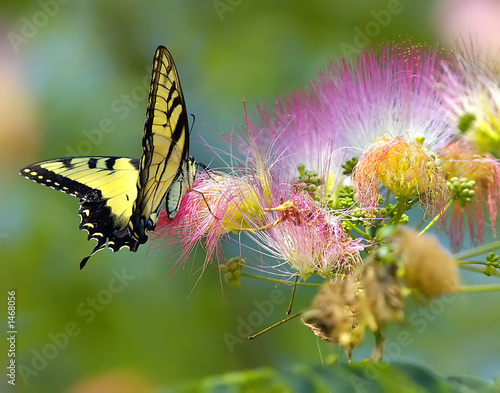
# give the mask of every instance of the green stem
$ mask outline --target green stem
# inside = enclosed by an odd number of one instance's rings
[[[461,292],[464,293],[474,293],[495,292],[500,292],[500,284],[485,284],[487,285],[482,285],[466,286],[461,288]]]
[[[496,250],[500,248],[500,241],[496,241],[496,242],[478,247],[468,250],[458,254],[455,254],[454,257],[458,261],[469,258],[489,252]]]
[[[265,281],[288,285],[294,285],[294,282],[283,280],[274,279],[262,276],[255,275],[243,272],[241,272],[241,276],[257,279],[259,279]],[[320,287],[321,285],[322,284],[308,283],[296,283],[297,286],[314,287]]]
[[[397,210],[395,215],[389,222],[389,224],[397,224],[401,218],[405,211],[406,207],[407,198],[401,198],[398,202]]]
[[[362,230],[357,226],[353,225],[351,229],[357,232],[363,236],[368,239],[371,239],[371,237],[368,233],[368,232]]]
[[[380,330],[376,330],[374,333],[376,345],[373,353],[373,357],[374,361],[378,362],[382,362],[383,352],[383,346],[385,339]]]
[[[402,199],[398,200],[397,209],[395,214],[386,224],[381,227],[379,232],[385,229],[385,228],[398,223],[405,210],[405,206],[406,204],[407,198],[400,198]]]
[[[488,263],[489,262],[477,261],[458,261],[457,264],[460,265],[475,265],[473,264],[482,265],[487,265]]]
[[[280,321],[266,328],[255,334],[248,337],[249,341],[261,335],[274,328],[279,326],[284,323],[301,315],[305,312],[309,310],[309,308],[303,310]]]
[[[458,266],[463,270],[465,270],[472,271],[472,272],[484,274],[483,269],[475,268],[477,267],[472,267],[464,265],[460,265],[462,266]]]
[[[455,201],[452,199],[451,198],[441,212],[434,217],[431,221],[419,234],[419,236],[420,236],[426,233],[441,217]]]
[[[418,231],[425,222],[425,220],[429,217],[429,213],[424,213],[424,214],[421,220],[418,225],[417,225],[415,229]]]
[[[387,188],[387,193],[385,201],[385,207],[388,207],[390,202],[391,191],[388,189]]]
[[[296,288],[298,280],[299,277],[297,276],[296,275],[295,280],[293,286],[292,292],[289,304],[289,306],[287,310],[286,315],[290,315],[292,309],[293,301],[295,296]]]

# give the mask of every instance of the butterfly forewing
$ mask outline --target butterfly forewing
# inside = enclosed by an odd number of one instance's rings
[[[160,46],[155,52],[152,77],[143,140],[143,154],[140,167],[140,173],[137,185],[138,195],[131,223],[131,232],[143,243],[147,240],[146,230],[151,230],[155,228],[161,207],[167,193],[172,184],[177,179],[188,156],[189,138],[187,113],[178,75],[172,57],[166,48]]]

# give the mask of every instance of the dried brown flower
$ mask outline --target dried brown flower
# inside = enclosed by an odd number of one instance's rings
[[[352,348],[361,342],[364,336],[364,329],[359,327],[357,312],[355,306],[358,298],[357,295],[359,284],[355,279],[350,278],[343,281],[328,282],[323,285],[313,301],[312,308],[303,315],[302,322],[312,330],[315,335],[327,341],[337,343],[345,347],[350,355]]]
[[[336,343],[346,348],[350,358],[354,347],[363,341],[366,327],[381,337],[380,330],[387,323],[393,321],[400,322],[404,319],[402,289],[395,275],[395,268],[391,266],[385,266],[370,259],[358,273],[343,281],[329,282],[324,284],[315,298],[311,309],[304,314],[302,322],[312,330],[315,335],[325,340]],[[381,359],[382,350],[378,345],[376,351],[377,361]]]
[[[400,229],[395,235],[395,244],[398,249],[401,256],[404,268],[404,278],[409,287],[417,291],[428,299],[431,299],[447,293],[453,293],[458,291],[460,287],[460,283],[458,269],[456,261],[442,248],[435,237],[431,236],[419,236],[416,231],[408,229]]]

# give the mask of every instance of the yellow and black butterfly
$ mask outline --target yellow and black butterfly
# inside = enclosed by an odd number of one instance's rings
[[[182,198],[191,187],[196,175],[196,163],[189,153],[189,133],[187,112],[178,74],[172,56],[165,47],[159,46],[155,52],[145,125],[142,142],[143,154],[141,159],[120,157],[73,157],[54,159],[33,164],[20,170],[21,175],[38,183],[48,186],[79,198],[81,202],[79,213],[81,220],[79,228],[88,231],[88,239],[97,239],[97,244],[91,254],[82,260],[80,268],[84,267],[90,257],[107,246],[114,252],[126,248],[133,252],[148,239],[147,233],[155,229],[162,205],[166,200],[166,208],[169,219],[173,219],[176,215]]]

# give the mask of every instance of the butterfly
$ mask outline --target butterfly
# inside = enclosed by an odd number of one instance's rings
[[[68,157],[39,162],[21,169],[20,174],[28,179],[74,196],[80,199],[79,213],[81,220],[79,228],[88,232],[88,239],[97,239],[97,244],[91,253],[81,261],[80,268],[84,267],[90,257],[107,246],[114,252],[126,248],[133,252],[148,240],[148,232],[155,229],[161,209],[165,202],[168,217],[172,220],[176,216],[182,198],[191,187],[196,177],[197,162],[189,154],[189,132],[187,112],[178,74],[171,54],[165,47],[159,46],[155,51],[145,124],[142,142],[143,154],[141,159],[124,157],[103,156],[89,157]]]

